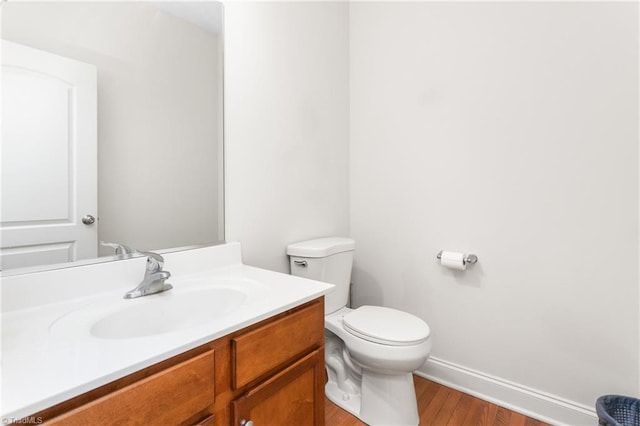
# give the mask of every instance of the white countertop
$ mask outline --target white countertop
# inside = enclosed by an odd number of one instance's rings
[[[25,417],[56,404],[183,352],[321,296],[332,290],[332,285],[247,266],[238,261],[226,262],[208,262],[216,267],[202,270],[194,263],[174,265],[180,272],[169,279],[175,288],[165,293],[131,300],[122,299],[124,292],[135,286],[137,282],[124,282],[99,293],[86,292],[78,297],[53,298],[34,306],[24,302],[17,310],[10,307],[18,292],[14,289],[3,290],[2,335],[2,419]],[[149,336],[117,339],[96,338],[90,333],[88,323],[95,319],[101,308],[110,304],[146,303],[145,299],[152,297],[175,297],[204,287],[209,283],[222,283],[230,287],[237,283],[250,288],[252,295],[238,307],[204,323]],[[214,254],[229,249],[239,254],[238,243],[212,249]],[[172,270],[171,256],[166,255],[165,270]],[[20,281],[28,282],[42,280],[42,275],[30,281],[23,276]],[[77,313],[72,322],[66,319],[73,312]],[[49,274],[44,281],[61,277]],[[114,262],[109,268],[117,268],[121,262]],[[205,255],[210,256],[212,252],[210,247]],[[181,258],[189,258],[183,253]]]

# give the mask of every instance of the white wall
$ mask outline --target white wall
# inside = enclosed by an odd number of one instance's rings
[[[157,8],[138,2],[9,2],[2,7],[2,38],[96,65],[98,70],[98,177],[99,239],[123,243],[142,250],[148,250],[204,243],[223,239],[218,234],[218,149],[221,97],[219,93],[219,37]],[[103,254],[113,254],[113,250],[101,248]]]
[[[588,421],[579,412],[592,410],[597,396],[609,393],[639,395],[638,178],[638,5],[633,3],[577,2],[556,3],[526,2],[431,3],[354,2],[350,8],[351,198],[351,235],[356,241],[354,281],[356,304],[381,304],[410,311],[426,320],[432,328],[434,359],[421,370],[435,377],[549,418],[564,420],[548,406],[535,408],[546,396],[556,408],[568,402],[568,423]],[[477,253],[480,262],[464,273],[440,268],[434,256],[440,249]],[[488,392],[495,383],[502,391]]]
[[[349,97],[348,84],[348,3],[322,2],[242,2],[225,4],[225,235],[227,241],[241,241],[245,263],[282,272],[289,272],[286,245],[296,241],[330,235],[346,235],[348,230],[349,193],[348,178],[349,147],[348,142]]]

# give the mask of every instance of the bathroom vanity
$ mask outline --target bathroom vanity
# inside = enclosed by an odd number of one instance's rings
[[[192,424],[208,425],[324,424],[324,294],[331,290],[331,285],[250,267],[241,263],[239,244],[226,244],[187,252],[178,252],[166,256],[166,268],[172,271],[174,289],[164,294],[145,296],[138,301],[122,299],[122,290],[135,283],[135,279],[122,288],[95,293],[95,289],[126,275],[141,276],[144,258],[47,272],[45,281],[37,273],[3,278],[3,422],[29,420],[51,424]],[[67,278],[70,287],[48,298],[35,293],[33,302],[18,299],[51,280],[57,281]],[[75,285],[88,272],[82,268],[91,268],[96,280]],[[208,304],[213,308],[203,315]]]
[[[323,355],[323,299],[316,300],[186,352],[45,410],[34,415],[57,424],[165,424],[240,425],[244,421],[253,421],[255,425],[279,424],[323,425],[324,368]]]

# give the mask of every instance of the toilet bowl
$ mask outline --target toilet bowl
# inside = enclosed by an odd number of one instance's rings
[[[343,379],[337,374],[329,374],[329,381],[324,391],[330,400],[355,415],[368,424],[373,425],[417,425],[419,421],[412,372],[423,365],[431,349],[428,325],[418,318],[397,310],[379,307],[364,306],[355,310],[344,308],[325,317],[325,326],[328,333],[327,340],[339,339],[346,350],[342,353],[344,365],[340,366],[336,360],[327,364],[327,371],[344,368],[353,370],[352,375]],[[389,315],[388,332],[384,337],[390,337],[388,341],[383,340],[379,329],[363,327],[356,332],[350,327],[349,317],[359,316],[362,310],[368,315],[375,315],[379,321]],[[414,335],[409,339],[402,340],[398,333],[391,332],[391,328],[397,326],[396,331],[402,332],[411,329]],[[325,358],[329,359],[333,354],[325,352]],[[345,381],[348,385],[344,385],[341,380]],[[398,321],[399,317],[404,321]]]
[[[412,373],[424,364],[431,350],[430,328],[421,318],[399,310],[377,306],[364,306],[354,309],[346,308],[354,246],[353,240],[333,237],[296,243],[288,246],[292,274],[331,283],[336,286],[333,291],[325,296],[325,359],[328,381],[325,387],[325,393],[328,399],[370,425],[418,426],[419,419]]]

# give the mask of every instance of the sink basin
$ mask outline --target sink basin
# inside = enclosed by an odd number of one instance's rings
[[[228,315],[240,307],[265,295],[265,287],[259,283],[249,280],[227,280],[211,285],[195,281],[186,281],[175,285],[173,290],[134,299],[123,299],[121,293],[69,312],[57,318],[49,327],[49,332],[60,337],[71,337],[83,335],[101,339],[125,339],[147,337],[195,328]]]
[[[177,294],[167,292],[147,297],[146,303],[130,306],[110,314],[93,323],[90,329],[90,334],[96,337],[106,339],[116,339],[140,337],[176,331],[182,329],[192,327],[225,315],[242,304],[248,296],[241,291],[225,288],[216,288]]]

